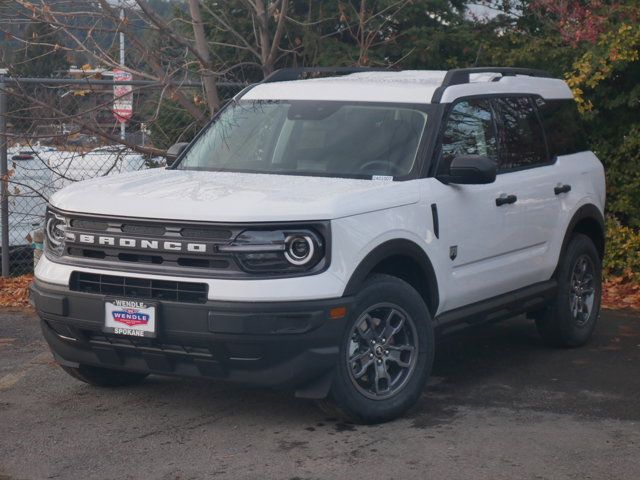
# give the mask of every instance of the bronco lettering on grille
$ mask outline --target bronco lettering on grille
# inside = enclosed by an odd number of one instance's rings
[[[213,253],[214,245],[203,243],[185,242],[173,240],[169,241],[162,241],[136,238],[86,234],[78,234],[71,232],[66,232],[66,241],[70,243],[77,243],[87,245],[92,245],[107,246],[145,250],[196,253],[200,254]]]

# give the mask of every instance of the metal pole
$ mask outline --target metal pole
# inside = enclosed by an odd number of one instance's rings
[[[120,66],[123,67],[125,66],[125,46],[124,42],[125,42],[124,34],[121,30],[119,35],[120,45]],[[120,125],[120,137],[123,142],[126,138],[126,122],[121,120]],[[121,23],[123,23],[125,16],[124,11],[124,7],[121,5],[120,16]]]
[[[121,30],[119,35],[120,45],[120,65],[123,66],[125,65],[125,55],[124,38],[124,34]],[[120,19],[123,24],[125,16],[124,11],[124,7],[122,7],[120,13]]]
[[[9,240],[9,219],[8,196],[8,170],[7,149],[8,145],[7,126],[6,116],[7,112],[7,100],[6,85],[4,75],[0,75],[0,175],[1,179],[0,204],[0,226],[2,231],[1,240],[1,272],[3,277],[7,277],[10,275]]]

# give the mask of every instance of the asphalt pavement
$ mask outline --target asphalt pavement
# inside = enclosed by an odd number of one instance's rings
[[[294,398],[290,393],[247,388],[220,382],[209,382],[152,376],[139,386],[108,390],[87,386],[68,376],[55,364],[41,336],[37,317],[29,310],[0,311],[0,479],[210,479],[466,479],[640,479],[640,314],[604,311],[592,343],[580,349],[558,350],[543,346],[531,321],[520,318],[451,335],[439,344],[432,380],[417,406],[401,419],[378,426],[357,426],[326,415],[311,402]]]

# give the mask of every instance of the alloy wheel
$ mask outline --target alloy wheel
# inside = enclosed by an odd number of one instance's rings
[[[591,258],[586,255],[581,255],[576,259],[572,273],[570,283],[569,305],[572,318],[578,326],[583,326],[588,322],[593,311],[595,300],[595,287],[594,283],[595,273],[595,267]]]
[[[386,399],[398,393],[406,384],[411,377],[416,365],[418,356],[418,340],[414,321],[400,306],[389,303],[380,303],[369,308],[360,316],[351,329],[346,353],[350,378],[357,390],[368,398],[378,400]]]

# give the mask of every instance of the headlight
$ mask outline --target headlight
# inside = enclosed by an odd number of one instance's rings
[[[247,230],[238,235],[232,243],[218,248],[220,252],[233,254],[242,268],[249,272],[291,273],[311,270],[324,259],[324,246],[321,236],[311,229],[301,230]]]
[[[67,221],[64,217],[50,210],[47,210],[45,221],[45,231],[46,237],[45,237],[47,249],[57,255],[61,255],[64,250],[65,238],[67,226]]]
[[[305,235],[294,235],[286,237],[285,241],[285,247],[284,256],[291,264],[299,266],[305,265],[313,259],[315,251],[315,243],[312,237]]]

